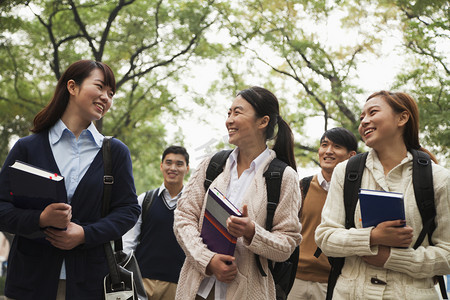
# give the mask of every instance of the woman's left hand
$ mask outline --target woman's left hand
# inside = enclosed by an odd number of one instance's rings
[[[234,216],[230,216],[227,220],[227,228],[229,233],[234,236],[238,238],[244,236],[247,240],[251,241],[255,233],[255,225],[253,221],[248,217],[248,210],[247,205],[244,205],[242,215],[241,217]]]
[[[378,248],[378,253],[377,255],[369,256],[363,256],[362,259],[367,263],[374,266],[379,267],[383,267],[389,257],[390,253],[390,247],[381,245],[379,245]]]
[[[64,250],[70,250],[81,244],[85,242],[84,230],[82,226],[72,222],[70,222],[66,230],[59,230],[51,228],[47,228],[44,232],[46,236],[46,240],[47,240],[55,247]]]

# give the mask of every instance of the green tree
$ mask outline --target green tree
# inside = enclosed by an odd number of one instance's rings
[[[397,77],[394,87],[400,89],[407,89],[417,100],[419,105],[421,120],[421,131],[425,133],[421,137],[422,141],[433,153],[437,154],[441,164],[448,164],[450,157],[450,121],[447,116],[450,111],[450,58],[448,50],[450,43],[450,2],[441,0],[426,1],[422,0],[413,2],[407,1],[394,1],[399,10],[397,17],[401,21],[404,49],[408,56],[406,68]]]
[[[305,137],[310,129],[307,120],[319,116],[323,119],[324,130],[336,126],[343,126],[353,131],[358,137],[360,102],[370,94],[358,84],[358,70],[367,57],[381,57],[387,54],[379,51],[385,39],[400,32],[405,38],[404,48],[399,53],[410,52],[415,64],[407,60],[405,68],[414,67],[404,74],[399,74],[397,82],[383,88],[407,91],[418,100],[422,116],[421,123],[425,146],[448,154],[448,121],[444,121],[444,115],[448,110],[448,53],[436,51],[439,41],[448,40],[449,8],[443,1],[415,1],[413,6],[409,1],[310,1],[252,0],[238,3],[218,3],[222,29],[226,31],[233,42],[227,49],[227,57],[222,58],[224,62],[223,76],[229,84],[220,83],[220,90],[236,91],[255,81],[277,91],[284,105],[283,109],[296,133],[296,154],[301,163],[308,163],[316,157],[317,142],[310,143]],[[262,73],[258,63],[268,66],[272,72]],[[335,40],[336,31],[340,40]]]
[[[367,35],[359,34],[354,44],[332,45],[321,35],[327,28],[331,14],[349,14],[352,7],[339,5],[341,1],[281,1],[257,0],[247,1],[238,5],[223,4],[219,7],[223,28],[227,29],[235,43],[229,49],[254,62],[260,62],[272,70],[265,75],[266,86],[287,91],[285,104],[283,109],[295,131],[300,133],[296,139],[296,155],[305,163],[315,159],[317,151],[317,143],[309,144],[302,138],[308,129],[306,125],[306,119],[319,116],[323,119],[324,130],[337,125],[344,126],[356,132],[359,121],[359,104],[356,97],[362,93],[362,89],[354,84],[353,80],[357,77],[356,68],[360,57],[373,50],[371,46],[377,42],[376,35]],[[228,61],[224,70],[224,76],[232,81],[234,90],[242,88],[244,82],[249,81],[248,73],[251,68],[239,71],[240,62]],[[285,81],[277,84],[277,78],[281,76]]]
[[[17,1],[3,6],[0,15],[0,59],[2,67],[0,71],[0,157],[5,158],[10,140],[27,134],[34,116],[49,100],[57,80],[68,65],[77,59],[92,59],[106,62],[115,71],[118,91],[112,108],[105,118],[95,124],[106,135],[112,135],[120,139],[128,145],[132,155],[138,193],[160,182],[159,162],[161,154],[167,143],[183,141],[181,136],[179,140],[169,141],[165,140],[165,119],[174,120],[181,111],[178,106],[177,96],[185,90],[178,82],[194,56],[205,57],[209,55],[208,45],[203,36],[215,20],[211,5],[212,1],[173,0],[169,1],[143,1],[133,0],[101,1],[92,0],[82,1],[71,0],[61,1],[31,1]]]

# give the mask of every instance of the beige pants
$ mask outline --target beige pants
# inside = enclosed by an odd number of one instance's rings
[[[64,280],[60,280],[58,285],[57,296],[56,295],[56,300],[65,300],[66,288],[66,281]],[[7,300],[13,300],[15,299],[11,298],[6,297]]]
[[[57,293],[56,300],[65,300],[66,290],[66,280],[60,280],[59,283]]]
[[[323,283],[308,281],[301,280],[296,278],[287,300],[322,300],[326,299],[327,283]]]
[[[149,300],[174,300],[176,292],[177,284],[170,282],[163,281],[150,279],[146,278],[143,278],[143,283]]]

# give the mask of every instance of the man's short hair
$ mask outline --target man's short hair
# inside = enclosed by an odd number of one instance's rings
[[[320,140],[321,144],[325,138],[327,138],[334,143],[342,146],[346,148],[348,152],[353,151],[357,152],[357,145],[358,143],[356,138],[354,134],[350,131],[342,127],[338,127],[327,130],[324,134],[323,134]]]
[[[186,165],[189,166],[189,155],[187,151],[184,147],[172,145],[165,149],[162,155],[162,157],[161,161],[164,161],[165,156],[171,153],[176,154],[180,154],[184,156],[185,157]]]

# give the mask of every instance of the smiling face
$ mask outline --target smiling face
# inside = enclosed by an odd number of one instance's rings
[[[165,187],[167,187],[170,185],[182,185],[185,175],[189,172],[189,167],[186,163],[185,156],[181,154],[168,153],[164,158],[160,165],[160,169],[163,174]]]
[[[88,124],[103,117],[110,108],[112,104],[112,99],[114,94],[111,88],[105,84],[103,72],[100,69],[96,68],[90,74],[87,78],[86,77],[80,86],[73,80],[68,81],[67,85],[70,95],[69,103],[71,111],[72,109],[81,118],[82,122]]]
[[[323,172],[331,175],[333,171],[337,164],[341,162],[346,160],[357,153],[354,151],[350,151],[345,147],[341,145],[337,144],[330,140],[326,137],[324,137],[320,145],[318,153],[320,166]]]
[[[229,136],[229,143],[240,147],[251,143],[254,141],[265,143],[264,133],[264,129],[267,125],[268,121],[268,116],[257,118],[256,113],[252,105],[241,96],[237,96],[230,107],[226,124]]]
[[[404,126],[409,116],[406,112],[399,113],[395,113],[390,105],[381,97],[377,96],[368,100],[365,104],[360,117],[360,124],[358,130],[366,145],[376,150],[382,147],[387,146],[401,142],[403,143],[403,134]]]

